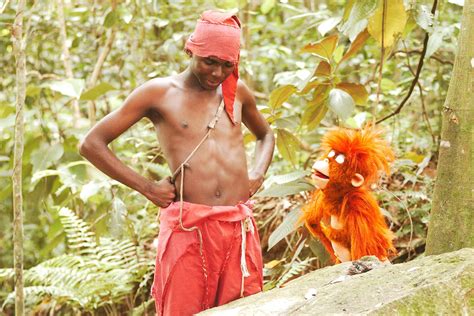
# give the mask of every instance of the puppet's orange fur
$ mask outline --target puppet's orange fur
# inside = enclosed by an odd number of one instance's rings
[[[315,190],[307,204],[303,208],[305,225],[313,235],[319,239],[331,255],[334,262],[337,260],[330,241],[339,242],[350,251],[351,260],[356,260],[367,255],[373,255],[383,260],[396,251],[392,243],[393,236],[386,224],[376,200],[370,191],[370,185],[378,180],[380,170],[389,173],[389,164],[395,157],[390,147],[381,137],[381,132],[371,127],[360,130],[352,130],[339,128],[331,130],[323,137],[322,144],[323,153],[322,159],[326,158],[328,153],[332,150],[345,156],[345,162],[341,164],[336,163],[333,158],[328,158],[330,179],[326,187],[322,190]],[[358,187],[351,186],[351,178],[357,172],[365,178],[364,186]],[[343,227],[339,229],[331,228],[330,223],[331,214],[336,216]]]

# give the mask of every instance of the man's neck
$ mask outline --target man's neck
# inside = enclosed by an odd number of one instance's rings
[[[200,92],[204,92],[205,91],[210,93],[214,93],[217,89],[212,90],[204,89],[201,85],[196,77],[193,73],[190,68],[190,66],[189,66],[178,76],[181,76],[184,89],[188,89]]]

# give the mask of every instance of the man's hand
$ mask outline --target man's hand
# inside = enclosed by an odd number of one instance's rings
[[[144,194],[148,199],[156,205],[160,207],[164,208],[168,206],[173,202],[176,195],[176,191],[175,187],[171,182],[169,176],[157,182],[150,182]]]
[[[251,197],[256,193],[263,183],[264,179],[263,175],[260,173],[255,172],[251,171],[249,174],[249,197]]]

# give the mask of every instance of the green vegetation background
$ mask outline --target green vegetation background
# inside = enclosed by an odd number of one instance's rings
[[[281,285],[290,279],[327,264],[327,258],[318,243],[307,237],[302,229],[293,230],[289,224],[305,199],[311,187],[305,179],[312,160],[317,157],[319,139],[328,127],[336,125],[355,127],[375,116],[378,120],[392,112],[407,94],[421,53],[425,31],[431,32],[427,56],[417,86],[401,113],[381,123],[398,156],[391,173],[375,190],[391,228],[397,235],[398,262],[409,260],[423,253],[437,159],[442,107],[451,74],[462,8],[455,1],[441,2],[435,16],[430,15],[431,1],[404,1],[406,22],[394,21],[403,31],[398,41],[384,52],[383,75],[378,75],[382,50],[372,36],[348,59],[340,61],[357,33],[358,22],[368,19],[378,4],[376,0],[365,1],[370,10],[353,13],[354,1],[131,1],[103,2],[82,0],[64,3],[64,26],[60,12],[62,0],[54,1],[29,1],[25,16],[27,33],[27,82],[25,148],[23,163],[25,228],[26,299],[28,308],[36,312],[52,310],[63,313],[75,311],[112,314],[153,312],[153,303],[148,295],[151,285],[158,230],[157,207],[135,192],[99,172],[78,154],[77,144],[95,122],[120,105],[131,90],[147,80],[180,72],[187,66],[188,58],[183,51],[184,42],[190,34],[201,11],[209,8],[238,9],[244,28],[240,70],[242,79],[255,91],[259,108],[271,124],[277,136],[277,149],[263,189],[258,195],[256,215],[264,251],[266,289]],[[12,3],[0,16],[0,156],[0,302],[9,314],[13,307],[12,254],[12,187],[11,183],[15,110],[15,70],[10,29],[16,10]],[[119,158],[140,173],[157,180],[168,175],[169,171],[150,121],[142,120],[110,145]],[[324,82],[336,85],[342,82],[357,84],[351,108],[342,94],[339,109],[329,97],[317,101],[316,87],[307,84]],[[339,43],[326,58],[311,53],[310,44],[337,33]],[[313,72],[325,59],[332,67],[320,77]],[[245,138],[249,158],[253,152],[252,137],[246,131]],[[64,60],[62,29],[66,31],[69,56]]]

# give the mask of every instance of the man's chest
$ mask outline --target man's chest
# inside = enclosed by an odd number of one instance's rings
[[[207,129],[208,124],[218,116],[218,121],[216,126],[216,130],[221,132],[233,130],[236,125],[240,126],[242,119],[242,104],[236,100],[233,110],[231,114],[224,109],[218,114],[218,110],[221,98],[213,98],[212,100],[184,99],[172,101],[168,101],[156,106],[152,111],[153,113],[150,117],[158,131],[170,133],[169,132],[191,136],[202,133],[202,131]],[[230,115],[232,115],[235,125],[231,122]]]

